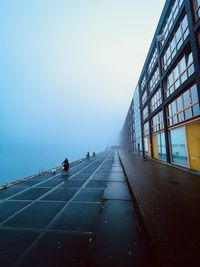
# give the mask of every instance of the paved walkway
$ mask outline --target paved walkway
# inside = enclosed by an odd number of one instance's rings
[[[108,153],[103,153],[96,157],[72,166],[67,176],[62,176],[59,170],[55,175],[49,174],[45,174],[31,179],[5,189],[0,189],[0,267],[60,267],[64,266],[77,267],[148,267],[153,266],[136,218],[128,188],[122,168],[117,155],[113,150]]]
[[[115,153],[114,159],[109,177],[108,178],[107,186],[103,195],[103,203],[101,213],[94,238],[94,242],[91,246],[90,255],[91,266],[112,267],[153,267],[143,236],[140,230],[132,202],[126,179],[117,153]]]
[[[158,259],[159,266],[170,267],[183,267],[187,266],[196,267],[200,267],[200,176],[188,173],[179,169],[156,162],[151,160],[145,161],[141,159],[136,155],[123,150],[119,150],[120,158],[134,194],[139,211],[143,219],[144,225],[148,232]]]

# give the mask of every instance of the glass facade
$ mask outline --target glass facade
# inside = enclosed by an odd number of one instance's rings
[[[158,146],[158,157],[161,161],[162,160],[166,161],[166,148],[165,137],[164,133],[159,133],[161,134],[157,134]]]
[[[158,89],[158,90],[153,96],[150,101],[150,107],[152,113],[157,107],[159,107],[161,105],[162,101],[161,88]]]
[[[141,91],[143,91],[146,85],[146,77],[144,76],[141,83],[140,88]]]
[[[149,122],[146,122],[144,125],[144,136],[145,136],[149,135],[150,131],[149,133]]]
[[[200,150],[200,73],[200,0],[182,1],[184,0],[173,0],[169,1],[165,1],[165,6],[156,30],[146,59],[140,75],[139,82],[133,97],[133,131],[125,125],[124,130],[126,136],[127,127],[129,132],[129,139],[133,141],[134,151],[143,153],[144,156],[152,157],[156,159],[188,167],[194,170],[200,171],[200,159],[199,161]]]
[[[150,132],[149,125],[149,121],[145,123],[144,126],[144,130],[143,128],[144,134],[144,140],[143,138],[144,146],[144,151],[146,156],[151,156],[150,145],[150,135],[149,137]]]
[[[172,162],[180,165],[184,165],[187,166],[188,164],[187,147],[186,142],[185,127],[181,127],[171,130],[170,131],[171,152],[171,158]]]
[[[145,137],[144,140],[144,144],[145,154],[148,155],[149,149],[149,142],[147,137]]]
[[[172,6],[167,18],[165,26],[163,27],[162,36],[163,36],[162,45],[163,46],[171,30],[175,20],[182,5],[183,1],[184,0],[175,0],[173,5]]]
[[[197,88],[196,84],[190,88],[173,101],[172,103],[168,105],[168,112],[167,110],[168,116],[168,125],[171,126],[189,119],[196,116],[200,115],[200,109],[198,97]]]
[[[143,109],[142,113],[143,119],[144,121],[148,116],[148,106],[147,106]]]
[[[150,80],[149,85],[149,91],[152,92],[154,88],[155,88],[158,83],[160,79],[159,68],[157,68],[153,74]]]
[[[147,100],[147,90],[145,90],[142,96],[142,105],[144,105]]]
[[[134,151],[138,154],[140,154],[142,151],[142,145],[141,128],[141,118],[140,114],[139,93],[139,87],[136,87],[134,94],[134,116],[135,132],[135,136]]]
[[[161,111],[155,115],[152,119],[152,131],[153,133],[163,130],[164,126],[163,117],[163,111]]]
[[[178,28],[175,32],[165,52],[162,60],[163,62],[163,68],[165,71],[175,56],[187,37],[189,33],[188,22],[187,15],[185,15],[183,19],[182,19]]]
[[[168,98],[174,91],[178,89],[180,85],[184,82],[194,73],[194,69],[193,58],[192,52],[188,53],[186,53],[176,65],[167,77],[167,79],[165,83],[165,93]]]
[[[157,48],[156,48],[153,54],[149,64],[148,67],[148,74],[150,74],[153,69],[153,68],[155,65],[157,61],[158,57],[158,52]]]

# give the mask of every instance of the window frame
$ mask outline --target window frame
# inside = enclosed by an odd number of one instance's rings
[[[193,84],[190,88],[186,90],[169,104],[168,103],[167,110],[167,123],[169,128],[174,126],[175,125],[182,123],[185,121],[190,120],[196,117],[200,116],[200,112],[198,115],[194,115],[193,108],[195,105],[199,104],[199,100],[193,101],[192,96],[192,92],[193,88],[196,88],[196,92],[198,90],[196,84]],[[185,105],[184,100],[184,95],[186,95],[187,91],[189,94],[189,104]],[[185,112],[186,110],[190,110],[191,114],[192,114],[190,118],[186,118]],[[182,99],[182,108],[178,108],[181,106],[179,105],[178,104],[178,99]],[[181,120],[179,120],[179,114],[183,113],[183,119]],[[174,113],[172,107],[174,103],[176,107],[176,111]],[[173,123],[174,119],[175,117],[176,119],[177,123]],[[198,91],[197,93],[197,98],[198,96]],[[169,122],[171,121],[172,123]]]
[[[192,51],[189,52],[184,54],[174,67],[172,69],[167,76],[164,83],[164,90],[166,98],[167,98],[175,91],[179,88],[181,84],[182,84],[194,73],[194,67],[193,56]],[[177,67],[178,65],[178,70],[179,74],[175,79],[174,75],[174,71]],[[189,73],[189,69],[192,68],[193,68],[193,69],[192,73]],[[190,63],[189,60],[191,54],[192,58],[192,60]],[[185,68],[182,69],[182,68],[181,64],[183,63]],[[187,63],[189,62],[189,64]]]
[[[168,45],[165,50],[164,54],[162,57],[162,68],[165,72],[175,56],[178,52],[189,34],[189,28],[187,14],[185,14],[182,18],[177,28],[174,32],[172,37]],[[187,22],[187,26],[186,28],[184,27],[183,29],[183,23],[185,20],[185,18]],[[180,29],[180,35],[181,33],[179,40],[177,40],[177,33]]]
[[[151,120],[151,125],[152,133],[154,134],[160,132],[164,130],[164,117],[163,110],[160,111],[153,116]]]

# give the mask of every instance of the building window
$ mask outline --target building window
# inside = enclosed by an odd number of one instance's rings
[[[163,28],[162,35],[163,39],[162,42],[162,46],[163,46],[168,36],[173,25],[176,18],[181,7],[182,6],[183,0],[175,0],[173,5],[168,16],[165,26]]]
[[[150,104],[151,112],[152,112],[158,107],[161,105],[162,101],[161,89],[159,88],[158,90],[151,99]]]
[[[171,126],[184,121],[193,118],[191,117],[199,116],[200,114],[199,100],[198,99],[197,87],[198,86],[194,85],[193,86],[182,94],[177,98],[170,104],[168,106],[168,125]]]
[[[147,106],[143,109],[142,113],[143,119],[144,121],[148,116],[149,115],[148,112],[148,106]]]
[[[147,100],[147,90],[145,90],[142,96],[142,105],[144,105]]]
[[[170,130],[170,136],[171,150],[171,154],[172,162],[173,162],[180,165],[188,165],[188,160],[186,144],[185,129],[184,127],[180,127],[172,130]]]
[[[192,52],[188,53],[190,54],[185,54],[178,63],[168,76],[166,81],[165,84],[165,93],[168,98],[184,81],[185,81],[194,73],[194,69],[193,58]]]
[[[158,54],[157,47],[154,52],[150,62],[148,66],[148,74],[150,74],[152,70],[155,65],[156,61],[157,63]]]
[[[155,133],[164,129],[163,116],[163,111],[161,111],[155,115],[152,119],[152,132]]]
[[[169,65],[174,57],[175,56],[182,45],[184,41],[187,37],[189,33],[188,22],[187,16],[186,14],[180,23],[180,24],[178,28],[175,32],[172,39],[171,40],[168,47],[165,52],[162,61],[163,59],[163,69],[166,70]]]
[[[148,136],[149,134],[149,122],[146,122],[144,125],[144,136]]]
[[[199,18],[200,18],[200,0],[193,0],[194,11],[196,20]]]
[[[143,138],[144,142],[144,149],[146,156],[151,156],[150,141],[149,133],[150,135],[149,126],[149,122],[146,122],[144,125],[143,131],[144,133],[144,140]]]
[[[154,158],[166,161],[166,149],[165,136],[163,131],[162,133],[160,133],[153,135],[153,156]]]
[[[166,161],[166,148],[165,137],[164,133],[161,133],[157,135],[158,137],[158,158],[162,160]]]
[[[142,80],[141,85],[140,87],[141,91],[142,92],[146,85],[146,77],[144,76]]]
[[[152,92],[154,88],[155,88],[158,83],[160,79],[159,68],[157,68],[155,72],[153,74],[149,83],[149,91]]]

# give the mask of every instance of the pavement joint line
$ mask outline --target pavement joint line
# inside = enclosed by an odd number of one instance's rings
[[[106,201],[113,201],[111,200],[116,201],[120,201],[131,202],[131,200],[129,199],[125,199],[111,198],[103,198],[105,202]]]
[[[126,183],[127,185],[127,181],[126,180],[124,181],[115,181],[109,180],[108,183]]]
[[[100,189],[104,189],[104,187],[102,188],[95,188],[85,187],[82,189],[87,189],[91,190],[89,189],[93,190]]]
[[[60,187],[58,188],[67,189],[76,189],[80,187]],[[55,188],[57,185],[54,187],[36,187],[40,189],[41,188],[48,188],[46,189],[51,188]],[[63,184],[64,183],[66,182],[60,182],[62,183],[58,184],[59,186]]]
[[[73,200],[78,194],[84,186],[84,185],[88,183],[88,182],[94,175],[97,171],[102,165],[106,160],[110,154],[110,152],[105,155],[103,154],[102,158],[105,157],[105,158],[99,166],[93,173],[89,178],[80,188],[74,195],[70,200],[56,215],[44,229],[49,230],[51,226],[64,210]],[[18,259],[14,266],[16,267],[19,266],[19,265],[23,259],[31,250],[34,246],[42,237],[44,233],[41,233],[34,241],[26,250]]]
[[[46,200],[38,199],[40,200],[36,199],[35,202],[67,202],[67,199],[66,201],[60,200]],[[34,202],[30,200],[9,200],[6,202],[12,202],[10,201],[19,202],[32,202],[30,203]]]
[[[68,233],[73,234],[77,234],[92,235],[92,232],[86,231],[67,230],[48,229],[47,231],[47,229],[39,228],[34,228],[18,227],[2,227],[0,230],[18,231],[26,231],[44,233],[57,233],[70,234]]]
[[[32,202],[32,200],[28,199],[30,200],[20,200],[22,199],[19,200],[15,199],[17,200],[11,199],[7,199],[9,200],[5,200],[5,202]]]
[[[90,187],[85,187],[85,189],[95,189],[93,190],[100,189],[105,189],[107,187],[96,187],[98,188]]]
[[[41,200],[39,199],[41,199],[53,191],[62,184],[64,183],[63,180],[62,182],[50,190],[46,192],[46,193],[42,195],[38,198],[30,202],[31,203],[27,205],[23,208],[17,211],[17,212],[13,214],[9,217],[0,223],[0,227],[9,220],[11,219],[18,214],[32,205],[37,202]],[[28,190],[29,189],[34,187],[30,187],[26,190],[25,190],[18,192],[18,193],[11,196],[7,198],[0,202],[1,203],[7,200],[15,200],[10,198],[12,198],[12,197],[17,195]],[[101,157],[102,158],[104,155]]]
[[[76,203],[77,205],[77,203],[82,204],[91,204],[96,203],[94,204],[99,204],[102,202],[100,201],[79,201],[73,200],[72,203]]]
[[[67,200],[51,200],[39,199],[41,200],[36,200],[36,202],[47,202],[56,203],[60,202],[65,203],[69,201]]]

